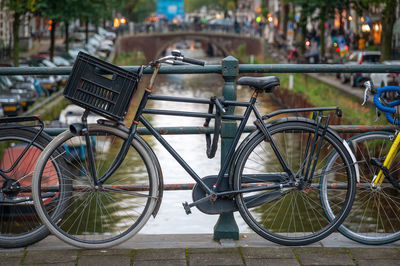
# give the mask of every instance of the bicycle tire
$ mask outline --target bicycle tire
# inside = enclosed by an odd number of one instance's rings
[[[400,216],[398,212],[400,208],[400,191],[392,186],[386,179],[380,188],[374,188],[370,185],[374,177],[379,171],[378,167],[371,165],[370,158],[379,158],[383,160],[390,148],[393,142],[394,134],[389,132],[369,132],[352,137],[348,141],[353,150],[359,165],[360,173],[360,184],[357,185],[356,195],[352,209],[344,222],[338,229],[343,235],[351,239],[360,243],[374,245],[387,244],[396,241],[400,239]],[[400,175],[397,173],[400,168],[400,156],[397,155],[388,171],[400,182]],[[326,203],[326,212],[328,216],[332,218],[331,206]],[[334,155],[327,164],[327,167],[331,167],[331,163],[337,158]],[[322,183],[322,186],[326,185]]]
[[[51,137],[42,132],[16,166],[7,176],[18,182],[25,189],[12,194],[5,192],[4,187],[5,183],[3,178],[0,178],[0,186],[3,199],[6,199],[10,202],[0,202],[0,248],[15,248],[28,246],[45,238],[50,233],[47,229],[41,222],[35,211],[32,200],[28,200],[24,201],[23,197],[31,197],[31,186],[34,167],[39,156],[42,151],[51,140]],[[9,169],[26,146],[33,140],[37,133],[37,129],[31,128],[17,128],[7,129],[0,129],[0,167],[4,169]],[[63,161],[57,160],[57,164],[62,164]],[[60,169],[57,165],[54,169]],[[21,199],[23,202],[16,202]]]
[[[101,189],[96,189],[91,180],[89,166],[86,160],[78,150],[86,147],[83,136],[75,136],[67,130],[55,138],[45,149],[36,166],[33,184],[33,191],[35,206],[39,216],[52,233],[65,242],[78,247],[91,249],[106,248],[119,244],[135,235],[147,221],[155,208],[159,192],[156,166],[151,156],[143,145],[135,138],[132,142],[128,153],[121,165],[113,175],[106,181]],[[59,219],[55,219],[44,206],[40,192],[46,190],[46,179],[42,175],[44,163],[54,156],[63,156],[67,162],[67,166],[73,189],[64,215]],[[99,177],[108,169],[124,141],[128,137],[127,133],[117,128],[98,125],[89,125],[88,129],[93,148],[96,172]],[[58,187],[56,191],[62,191],[63,187]],[[130,186],[135,191],[129,190]],[[61,177],[66,178],[66,174]]]
[[[236,197],[236,202],[241,215],[250,228],[266,239],[282,245],[306,245],[322,239],[334,231],[342,222],[350,210],[355,192],[355,171],[352,163],[351,156],[337,135],[328,129],[323,139],[320,155],[316,162],[316,170],[310,186],[301,187],[297,185],[286,188],[280,188],[247,193],[239,193]],[[243,189],[250,184],[256,186],[288,184],[289,177],[282,179],[267,179],[249,175],[260,173],[284,173],[283,169],[264,134],[258,132],[248,140],[238,158],[234,173],[234,190]],[[305,155],[308,136],[312,139],[316,130],[316,125],[312,120],[297,118],[293,120],[287,118],[268,126],[271,136],[289,167],[296,174],[301,174],[306,167],[305,158],[311,158]],[[341,155],[342,164],[337,167],[337,172],[329,173],[332,179],[339,175],[345,184],[345,196],[341,202],[336,202],[340,206],[336,217],[331,220],[326,217],[322,206],[319,202],[319,180],[324,173],[324,162],[334,150]],[[320,128],[318,134],[320,139],[323,129]]]

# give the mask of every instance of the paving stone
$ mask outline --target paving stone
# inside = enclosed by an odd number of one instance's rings
[[[80,256],[102,256],[119,255],[124,255],[129,256],[132,254],[132,250],[128,249],[106,249],[104,250],[82,250],[80,254]]]
[[[246,265],[247,266],[258,266],[258,265],[262,266],[266,265],[271,266],[283,266],[281,265],[290,266],[298,266],[300,265],[296,259],[261,259],[258,258],[254,259],[245,259]]]
[[[0,258],[22,258],[24,256],[25,252],[23,251],[16,251],[11,252],[3,250],[1,250],[0,253]]]
[[[394,248],[361,248],[363,249],[355,248],[351,248],[347,249],[349,250],[351,254],[354,259],[358,260],[358,259],[363,260],[372,259],[370,260],[381,259],[392,259],[396,258],[400,259],[400,251]]]
[[[287,247],[281,247],[251,248],[247,248],[245,247],[240,249],[244,258],[259,259],[257,258],[276,259],[296,259],[296,258],[291,248]]]
[[[8,258],[6,259],[0,259],[0,266],[19,266],[21,262],[21,259],[19,258]]]
[[[244,265],[238,249],[239,248],[221,248],[217,249],[188,249],[189,265]]]
[[[27,264],[23,263],[22,265],[27,266],[39,266],[37,265],[43,266],[47,266],[45,265],[52,266],[56,265],[59,266],[76,266],[76,263],[74,262],[68,262],[62,263],[56,262],[58,263],[39,263]]]
[[[295,247],[293,251],[297,254],[301,264],[304,265],[354,265],[354,263],[344,248],[328,248],[322,247],[318,248],[312,247]]]
[[[83,256],[79,258],[78,263],[79,266],[105,266],[116,265],[120,266],[129,265],[131,264],[131,257],[129,256],[125,256],[115,255],[113,256]]]
[[[75,264],[77,257],[77,251],[73,250],[68,250],[60,251],[62,250],[58,250],[56,251],[47,252],[43,251],[28,251],[28,253],[24,260],[24,264],[46,264],[51,263],[59,265],[59,264],[66,263],[67,265],[70,263]]]
[[[143,250],[135,250],[134,255],[134,261],[147,260],[184,260],[186,261],[185,249],[147,249]]]
[[[385,260],[380,259],[378,260],[361,260],[357,261],[357,265],[360,266],[393,266],[400,265],[400,261],[399,259],[395,259]]]
[[[162,260],[158,260],[154,261],[134,261],[134,266],[176,266],[186,266],[187,264],[186,260],[166,260],[160,261]]]

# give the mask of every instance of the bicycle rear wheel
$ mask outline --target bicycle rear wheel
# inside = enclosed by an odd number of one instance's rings
[[[138,232],[146,222],[154,211],[158,195],[158,180],[156,167],[145,147],[136,138],[132,142],[127,155],[121,165],[101,187],[95,187],[91,176],[90,166],[86,157],[86,143],[83,136],[75,136],[70,131],[66,131],[55,138],[44,151],[38,162],[34,178],[33,187],[35,206],[40,217],[52,233],[64,241],[72,245],[83,248],[106,248],[120,243],[128,239]],[[96,174],[99,179],[108,170],[128,135],[120,129],[98,125],[88,125],[89,133],[94,155],[94,165]],[[67,166],[64,170],[67,174],[62,175],[64,182],[60,182],[57,187],[52,188],[48,186],[48,182],[58,177],[43,174],[46,162],[61,156],[66,160]],[[60,197],[68,200],[65,206],[65,214],[61,217],[55,217],[52,213],[52,209],[45,205],[42,196],[47,190],[53,190],[59,193],[69,193],[68,196]],[[72,184],[72,191],[64,187],[68,183]],[[57,202],[58,207],[63,202]]]
[[[360,182],[357,186],[356,195],[354,202],[353,207],[348,216],[338,230],[347,237],[355,241],[365,244],[370,244],[374,245],[391,243],[400,239],[400,191],[394,187],[386,178],[380,187],[374,188],[371,184],[373,179],[378,173],[380,169],[370,163],[370,158],[378,158],[382,163],[393,142],[394,134],[387,132],[370,132],[350,138],[348,141],[353,150],[359,165],[360,173]],[[389,170],[391,176],[400,182],[400,156],[397,154]],[[327,201],[326,205],[327,214],[330,218],[335,217],[331,211],[332,207]],[[335,161],[337,156],[333,156],[327,164],[327,168],[330,168]],[[325,188],[325,181],[320,184]]]
[[[234,178],[234,190],[250,188],[264,188],[260,191],[237,194],[236,201],[241,215],[246,222],[256,233],[269,240],[282,245],[306,245],[324,238],[336,229],[345,218],[351,207],[355,190],[355,174],[350,155],[340,140],[329,129],[323,137],[321,128],[318,132],[318,142],[322,140],[319,156],[313,155],[316,157],[314,174],[310,183],[304,183],[300,180],[308,173],[311,174],[314,163],[307,167],[312,145],[312,141],[315,136],[316,125],[311,122],[289,121],[278,123],[269,127],[271,135],[286,163],[295,175],[297,182],[292,185],[289,177],[284,170],[269,142],[261,132],[251,138],[244,147],[237,161]],[[341,199],[332,198],[330,193],[328,200],[335,200],[335,219],[328,219],[325,214],[320,199],[320,179],[325,176],[328,178],[328,184],[341,186]],[[327,173],[324,168],[327,160],[332,153],[337,153],[339,156],[334,169]]]
[[[34,168],[42,151],[51,140],[51,137],[42,132],[11,172],[3,174],[6,177],[0,177],[0,248],[14,248],[27,246],[36,242],[46,237],[49,233],[47,229],[41,222],[35,211],[32,198],[32,191],[31,187]],[[0,168],[4,170],[10,169],[19,156],[34,138],[38,131],[33,128],[14,128],[10,129],[0,129]],[[62,161],[57,159],[54,163],[47,165],[47,171],[53,171],[55,175],[59,176]]]

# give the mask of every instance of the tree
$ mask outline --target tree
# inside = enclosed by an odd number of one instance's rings
[[[382,61],[391,59],[392,45],[393,29],[396,18],[396,8],[398,4],[398,0],[387,0],[386,5],[383,11],[383,16],[382,25],[384,25],[385,29],[382,33],[381,40],[381,59]]]
[[[238,0],[185,0],[185,11],[188,12],[193,12],[202,8],[202,7],[206,7],[209,9],[214,9],[223,11],[225,15],[226,18],[229,10],[235,11],[238,7]]]
[[[156,1],[154,0],[137,0],[136,4],[133,8],[131,12],[131,16],[130,19],[135,22],[143,22],[150,14],[155,12],[156,10]]]
[[[50,60],[53,60],[55,43],[55,34],[56,28],[58,23],[63,20],[64,16],[64,8],[69,4],[67,0],[59,0],[55,1],[51,0],[40,0],[37,4],[37,8],[40,15],[50,20]]]
[[[2,8],[6,8],[12,12],[13,12],[13,60],[14,66],[19,66],[19,30],[22,16],[30,12],[34,12],[36,8],[36,0],[4,0],[0,3]]]
[[[305,42],[307,30],[306,31],[307,20],[310,16],[316,12],[318,12],[318,18],[320,29],[320,57],[323,58],[325,57],[325,24],[328,19],[332,18],[335,14],[336,10],[342,10],[348,5],[348,1],[338,0],[285,0],[295,5],[299,5],[302,7],[299,25],[301,28],[301,32],[302,36],[300,50],[303,54],[305,50]]]
[[[124,0],[93,0],[89,1],[75,0],[40,0],[37,5],[38,12],[44,17],[48,18],[52,21],[51,25],[50,40],[51,38],[50,53],[50,58],[53,59],[54,52],[55,34],[56,27],[58,23],[63,22],[65,26],[66,49],[68,52],[69,34],[69,22],[74,19],[80,19],[84,21],[85,25],[85,41],[88,42],[89,35],[88,32],[88,26],[90,21],[97,25],[98,25],[101,19],[110,19],[115,5]]]
[[[364,11],[368,11],[371,6],[383,6],[382,19],[382,24],[384,28],[381,34],[381,61],[387,60],[391,59],[392,45],[393,30],[394,24],[396,20],[396,11],[398,3],[398,0],[359,0],[354,2],[354,6],[358,11],[361,15]]]

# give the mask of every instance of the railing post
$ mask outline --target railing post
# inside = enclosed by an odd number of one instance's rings
[[[235,79],[238,74],[238,66],[239,64],[237,59],[231,56],[228,56],[222,60],[222,75],[225,81],[223,92],[223,96],[228,100],[236,100],[236,90]],[[239,240],[239,230],[233,215],[233,213],[225,213],[220,215],[216,225],[214,227],[214,240],[225,239],[232,239]],[[232,143],[233,138],[235,133],[237,129],[237,125],[235,121],[229,120],[222,120],[221,137],[221,166],[225,160],[228,151]],[[227,110],[227,114],[234,114],[234,105]],[[225,179],[225,183],[221,183],[221,186],[228,187],[228,181]]]

